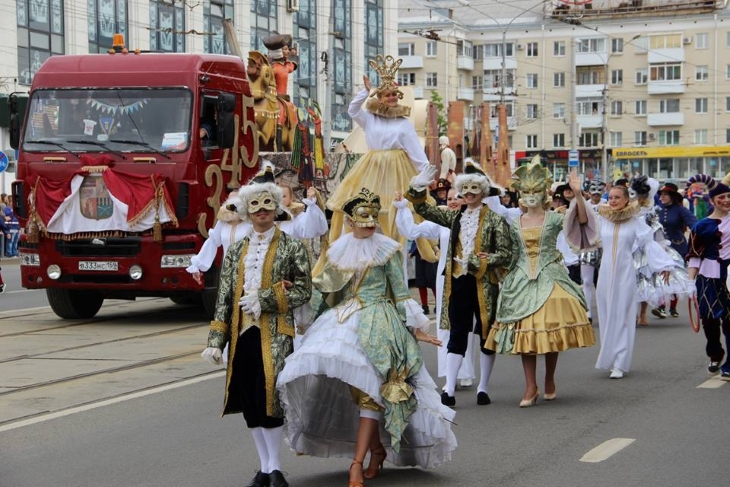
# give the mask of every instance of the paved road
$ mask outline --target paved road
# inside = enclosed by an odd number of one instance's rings
[[[173,306],[162,299],[106,306],[99,318],[59,328],[59,321],[49,313],[24,317],[20,312],[0,314],[0,398],[0,467],[0,487],[90,486],[240,486],[247,482],[257,467],[255,450],[240,416],[220,418],[223,377],[219,371],[202,363],[198,357],[207,329],[192,309]],[[438,486],[446,485],[660,487],[726,484],[727,430],[724,423],[730,386],[706,374],[703,336],[693,334],[682,319],[653,321],[650,327],[638,329],[634,370],[623,380],[609,380],[606,372],[593,369],[597,348],[562,353],[558,369],[558,400],[525,410],[517,407],[524,386],[518,357],[498,357],[490,392],[494,402],[489,407],[475,405],[475,390],[457,390],[457,416],[454,428],[460,444],[452,462],[432,471],[387,467],[382,476],[367,485]],[[292,486],[343,486],[347,481],[347,460],[298,457],[286,450],[282,460]],[[613,455],[607,445],[595,452],[596,463],[581,461],[585,454],[608,441],[626,439]],[[435,370],[435,349],[425,348],[428,370]]]
[[[15,310],[20,310],[40,306],[47,306],[48,302],[44,290],[30,290],[22,288],[20,281],[20,269],[17,258],[12,259],[3,259],[0,263],[3,279],[6,285],[5,292],[0,295],[0,311]]]

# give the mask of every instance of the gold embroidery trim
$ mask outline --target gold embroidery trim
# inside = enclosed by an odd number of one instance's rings
[[[486,339],[489,325],[488,318],[487,305],[485,293],[485,286],[490,284],[483,282],[484,273],[481,273],[481,269],[479,270],[480,275],[475,276],[477,281],[477,295],[478,299],[480,316],[482,325],[482,339]],[[476,236],[474,248],[480,251],[482,250],[483,225],[487,215],[491,211],[488,206],[484,205],[480,213],[479,222],[479,230]],[[485,260],[485,273],[486,271],[486,258]]]
[[[272,347],[272,326],[270,313],[266,313],[262,312],[260,318],[262,360],[263,364],[265,380],[266,404],[266,413],[269,417],[274,415],[275,389],[275,371]],[[277,226],[273,237],[266,254],[262,271],[262,288],[265,289],[272,287],[273,268],[274,260],[276,255],[281,233]],[[286,315],[278,314],[277,330],[283,318],[285,324]]]
[[[232,375],[232,365],[234,360],[238,337],[240,314],[240,307],[238,303],[243,293],[243,289],[245,274],[245,258],[247,254],[249,244],[249,240],[245,238],[242,248],[237,267],[238,271],[234,291],[232,303],[233,308],[230,329],[229,364],[227,368],[224,407],[224,413],[227,406],[230,382]]]
[[[229,332],[229,328],[228,324],[225,323],[220,321],[214,320],[215,321],[211,321],[210,328],[211,331],[218,332],[227,333]]]

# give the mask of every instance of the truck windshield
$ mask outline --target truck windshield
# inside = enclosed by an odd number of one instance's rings
[[[182,88],[158,89],[136,88],[116,88],[112,89],[72,89],[54,90],[38,89],[31,95],[22,148],[26,151],[117,152],[177,152],[186,150],[189,145],[192,108],[192,96],[190,91]]]

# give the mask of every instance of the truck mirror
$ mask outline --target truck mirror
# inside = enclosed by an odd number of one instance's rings
[[[227,93],[219,93],[217,100],[217,113],[218,143],[221,148],[229,148],[233,147],[235,134],[234,114],[236,105],[236,99],[235,95]]]
[[[20,117],[18,113],[18,106],[17,97],[14,93],[9,96],[8,101],[10,116],[10,125],[9,129],[10,137],[10,145],[12,148],[17,150],[19,146],[20,136]]]

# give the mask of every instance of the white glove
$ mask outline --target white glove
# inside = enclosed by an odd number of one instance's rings
[[[404,199],[402,199],[398,201],[394,200],[393,202],[393,206],[398,209],[403,209],[407,207],[408,203],[408,201]]]
[[[252,291],[247,294],[241,297],[239,301],[239,305],[243,312],[254,316],[254,318],[258,320],[260,316],[261,312],[261,307],[258,299],[258,295],[257,291]]]
[[[220,349],[213,347],[208,347],[201,353],[201,357],[207,362],[213,365],[220,365],[222,361],[222,353]]]
[[[303,198],[302,201],[307,207],[312,206],[316,204],[317,203],[316,199]]]
[[[432,183],[437,172],[437,169],[435,165],[428,165],[423,171],[411,179],[410,185],[417,191],[421,191],[425,189]]]
[[[688,297],[691,297],[696,295],[697,291],[696,284],[696,280],[688,280],[686,288]]]

